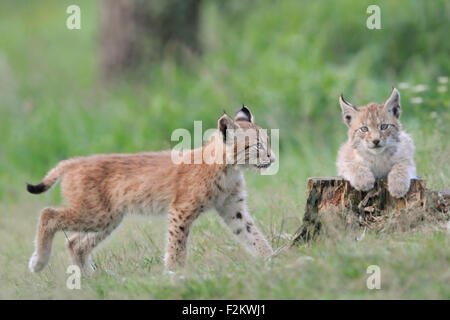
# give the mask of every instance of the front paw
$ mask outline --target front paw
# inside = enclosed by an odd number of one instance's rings
[[[46,263],[46,262],[39,260],[38,256],[36,252],[34,252],[29,261],[29,270],[34,273],[38,273],[39,272],[45,267]]]
[[[271,247],[267,246],[269,247],[265,248],[261,254],[264,259],[268,259],[272,258],[272,257],[274,254],[274,252]]]
[[[388,179],[388,188],[390,195],[394,197],[395,198],[400,198],[404,197],[409,190],[410,186],[410,180],[408,177],[407,179],[403,178],[397,178],[389,176]]]
[[[375,179],[372,173],[368,172],[361,172],[356,175],[356,176],[349,180],[351,185],[357,190],[360,191],[367,191],[371,190],[374,186],[375,182]]]
[[[81,270],[82,271],[84,275],[89,276],[93,275],[95,272],[97,268],[94,263],[93,263],[89,261],[89,262],[86,263]]]

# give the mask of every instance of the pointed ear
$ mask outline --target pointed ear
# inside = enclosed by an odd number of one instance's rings
[[[234,120],[237,121],[247,121],[253,123],[254,123],[254,118],[250,110],[247,106],[243,105],[241,109],[236,112]]]
[[[339,98],[339,102],[342,112],[342,116],[344,121],[349,128],[351,124],[354,120],[356,116],[358,111],[356,107],[344,100],[343,94],[341,94]]]
[[[233,121],[233,119],[225,113],[218,119],[218,127],[219,131],[222,135],[224,143],[225,142],[227,142],[227,130],[229,129],[231,130],[240,128],[238,124]]]
[[[400,98],[400,94],[399,92],[394,86],[391,94],[384,104],[386,111],[398,119],[400,117],[401,113]]]

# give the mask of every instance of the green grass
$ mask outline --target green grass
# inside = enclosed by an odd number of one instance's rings
[[[449,235],[437,227],[403,234],[370,234],[361,242],[355,242],[352,236],[325,240],[285,252],[267,262],[249,258],[211,212],[200,218],[193,230],[188,265],[182,277],[164,275],[162,263],[166,224],[164,219],[131,218],[93,255],[100,272],[91,278],[82,279],[82,290],[69,291],[65,286],[69,261],[64,246],[64,234],[57,235],[50,265],[39,275],[30,274],[27,268],[38,215],[41,208],[62,203],[57,189],[36,198],[24,192],[25,181],[36,182],[58,161],[73,156],[109,152],[135,152],[171,148],[170,134],[177,128],[193,129],[193,120],[202,120],[204,129],[213,127],[224,109],[231,113],[243,103],[251,107],[258,123],[267,128],[280,128],[280,170],[274,177],[247,173],[250,210],[275,248],[283,245],[300,224],[305,203],[306,177],[335,175],[336,150],[346,138],[346,127],[341,121],[338,97],[342,91],[348,100],[356,104],[385,101],[393,85],[407,82],[410,88],[401,90],[404,128],[415,138],[417,171],[432,189],[448,188],[450,172],[449,91],[439,92],[437,78],[450,75],[450,42],[446,41],[450,27],[450,7],[447,1],[377,1],[382,11],[382,30],[370,31],[365,27],[366,7],[374,1],[260,1],[257,7],[246,1],[204,1],[201,18],[202,56],[188,56],[184,64],[176,64],[170,56],[157,64],[143,66],[111,84],[103,84],[97,75],[98,31],[98,1],[78,1],[82,11],[82,31],[70,31],[65,28],[66,8],[72,1],[53,1],[27,1],[27,5],[13,1],[1,1],[0,10],[0,243],[0,298],[177,298],[272,298],[276,299],[327,298],[449,298]],[[366,268],[372,264],[380,265],[382,274],[382,290],[368,290]],[[428,85],[428,91],[418,93],[412,88],[419,84]],[[411,103],[416,96],[423,97],[423,104]]]
[[[64,245],[64,235],[59,233],[54,242],[54,254],[48,267],[41,274],[31,274],[27,268],[27,261],[32,251],[32,242],[36,218],[29,219],[36,207],[44,205],[42,201],[33,201],[27,205],[1,208],[6,214],[0,221],[2,227],[10,232],[0,234],[0,242],[9,244],[1,248],[2,264],[0,283],[2,290],[0,298],[82,299],[397,299],[450,298],[449,276],[448,265],[450,261],[450,236],[444,231],[432,231],[385,235],[368,234],[363,241],[357,242],[350,236],[322,240],[310,245],[290,249],[267,261],[250,258],[239,246],[213,213],[206,213],[194,226],[190,243],[188,264],[185,270],[175,275],[163,274],[163,255],[166,223],[163,218],[146,219],[139,217],[129,218],[94,255],[94,262],[98,268],[95,275],[81,280],[81,290],[67,290],[66,285],[67,276],[66,270],[70,263]],[[287,238],[299,223],[297,207],[293,202],[285,201],[272,205],[265,192],[255,192],[251,198],[250,207],[257,217],[259,225],[274,247],[287,244]],[[369,276],[366,272],[369,265],[378,265],[381,269],[381,290],[368,290],[365,284]]]

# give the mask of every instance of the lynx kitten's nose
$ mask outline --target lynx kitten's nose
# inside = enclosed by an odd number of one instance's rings
[[[379,146],[378,145],[380,141],[379,139],[376,139],[372,141],[375,146]]]

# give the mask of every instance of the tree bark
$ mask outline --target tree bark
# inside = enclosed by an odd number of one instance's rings
[[[394,213],[405,215],[413,211],[435,216],[439,219],[450,219],[448,209],[450,201],[450,193],[446,191],[437,192],[426,189],[425,181],[421,179],[412,179],[409,191],[402,199],[396,199],[390,195],[387,186],[387,181],[383,179],[376,181],[374,188],[367,192],[362,192],[353,188],[348,181],[337,177],[321,177],[317,178],[309,178],[307,186],[307,200],[302,224],[295,234],[293,239],[292,244],[311,240],[318,236],[327,217],[340,216],[344,221],[346,225],[360,225],[376,231],[383,230],[388,219],[392,222],[392,218],[396,216]]]
[[[134,2],[127,0],[116,0],[114,1],[102,0],[100,10],[100,68],[103,77],[107,78],[118,72],[118,71],[127,67],[131,64],[133,53],[133,47],[135,42],[136,30],[134,22]]]
[[[201,0],[102,0],[100,10],[100,69],[104,78],[115,76],[126,70],[143,62],[151,62],[160,60],[164,55],[169,54],[179,58],[188,50],[192,52],[200,52],[198,34],[200,8]]]

